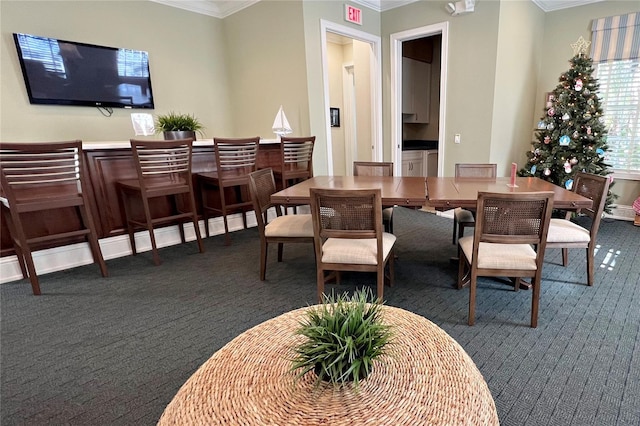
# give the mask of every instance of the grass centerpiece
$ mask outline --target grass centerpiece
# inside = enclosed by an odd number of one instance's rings
[[[298,371],[297,376],[301,377],[313,370],[317,376],[316,385],[324,381],[339,385],[351,382],[357,387],[360,380],[364,379],[372,372],[373,360],[384,354],[384,349],[392,337],[392,331],[390,326],[382,323],[381,319],[383,302],[374,300],[370,291],[356,291],[351,298],[345,294],[339,295],[324,296],[322,304],[309,308],[296,333],[307,338],[296,348],[291,371]]]
[[[198,119],[193,115],[170,112],[166,114],[156,116],[155,127],[157,132],[163,132],[166,139],[177,139],[185,137],[184,133],[175,135],[175,132],[190,132],[195,140],[195,134],[196,132],[202,136],[204,135],[203,131],[204,127]]]

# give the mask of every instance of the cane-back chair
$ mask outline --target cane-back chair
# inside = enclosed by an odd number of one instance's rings
[[[360,271],[377,272],[377,298],[383,300],[385,274],[385,266],[389,264],[389,283],[393,286],[394,274],[393,262],[394,258],[393,250],[396,238],[393,234],[383,232],[381,197],[380,189],[343,190],[311,188],[310,193],[314,232],[314,243],[317,271],[317,293],[318,301],[322,301],[326,277],[324,272],[335,272],[339,282],[340,271]]]
[[[590,226],[585,228],[571,221],[572,213],[568,211],[564,219],[555,218],[551,219],[547,241],[547,248],[562,248],[563,267],[568,265],[568,248],[581,248],[586,249],[587,273],[587,285],[592,286],[594,282],[594,254],[597,236],[606,201],[610,183],[609,177],[582,172],[578,172],[574,179],[572,191],[594,201],[590,209],[583,209],[579,212],[590,218]]]
[[[492,164],[457,163],[455,166],[455,178],[469,178],[494,179],[497,175],[497,164]],[[466,227],[473,227],[475,222],[474,216],[474,212],[466,209],[456,208],[454,211],[454,220],[453,227],[452,244],[456,244],[458,238],[462,237]]]
[[[470,286],[468,325],[473,325],[475,321],[475,305],[477,280],[478,276],[507,277],[512,278],[515,290],[518,291],[521,277],[531,277],[532,291],[531,327],[537,327],[541,277],[546,242],[553,202],[553,192],[517,193],[499,193],[479,192],[476,213],[475,231],[473,236],[463,237],[458,240],[459,262],[458,288],[461,288],[467,278]]]
[[[393,176],[393,162],[374,162],[354,161],[353,166],[353,176]],[[393,207],[383,208],[382,215],[385,232],[393,233]]]
[[[266,267],[269,243],[278,243],[278,262],[282,262],[284,243],[308,243],[313,244],[313,229],[312,218],[310,214],[283,215],[281,206],[271,202],[270,198],[272,194],[276,192],[276,185],[272,170],[268,168],[249,173],[249,187],[257,222],[260,238],[261,249],[260,262],[260,280],[266,280]],[[269,221],[268,212],[272,207],[275,211],[276,217]]]

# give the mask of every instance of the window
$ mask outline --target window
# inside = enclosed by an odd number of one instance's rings
[[[594,63],[595,73],[600,85],[599,92],[602,102],[604,122],[608,132],[607,141],[610,150],[606,157],[614,172],[616,177],[640,180],[640,12],[597,19],[592,24],[591,57]]]
[[[640,60],[622,60],[598,63],[596,70],[596,74],[600,84],[600,96],[603,102],[603,119],[608,132],[607,141],[610,150],[607,154],[607,161],[617,175],[638,173],[640,179]]]

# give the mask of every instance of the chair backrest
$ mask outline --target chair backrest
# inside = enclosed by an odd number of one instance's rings
[[[545,192],[525,192],[503,193],[478,192],[477,213],[475,223],[474,246],[473,258],[477,259],[477,252],[480,242],[507,244],[531,244],[537,246],[538,258],[538,267],[541,267],[553,205],[553,191]]]
[[[578,172],[574,178],[574,182],[572,187],[572,191],[587,198],[591,199],[593,203],[591,208],[581,209],[580,212],[590,217],[592,220],[590,231],[592,238],[597,234],[605,206],[610,184],[610,180],[608,176],[603,176],[582,172]],[[568,211],[567,218],[572,214]]]
[[[270,198],[272,194],[276,192],[276,186],[272,168],[258,170],[249,174],[249,189],[255,212],[259,230],[262,232],[267,222],[266,214],[269,208],[274,206]],[[279,205],[275,205],[277,216],[281,216],[282,213]]]
[[[497,174],[497,164],[484,164],[462,163],[456,163],[455,166],[455,177],[466,178],[496,178]]]
[[[225,172],[244,173],[248,174],[256,170],[256,164],[257,154],[260,137],[255,137],[251,138],[238,138],[234,139],[224,138],[214,138],[214,145],[216,157],[216,161],[217,169],[219,174],[224,174]]]
[[[353,161],[353,176],[393,176],[393,162],[375,162]]]
[[[310,188],[310,202],[314,228],[314,241],[317,259],[321,261],[322,245],[327,238],[352,239],[377,239],[377,248],[378,260],[382,262],[382,216],[381,193],[380,189],[361,189],[353,190],[331,189]]]
[[[134,160],[142,188],[148,187],[151,184],[174,184],[179,183],[191,186],[192,152],[192,147],[193,139],[181,139],[157,141],[140,140],[132,139],[130,141]]]
[[[595,221],[600,219],[603,213],[606,202],[610,181],[609,176],[603,176],[582,172],[578,172],[574,178],[572,189],[572,191],[593,201],[592,207],[587,209],[581,209],[580,212],[585,214],[592,218]]]
[[[293,168],[298,171],[305,170],[309,171],[309,177],[312,177],[312,157],[315,140],[315,136],[303,137],[289,137],[281,136],[281,154],[282,170],[290,169]]]
[[[85,179],[85,172],[82,151],[82,143],[79,139],[73,141],[38,143],[0,143],[0,154],[1,186],[2,196],[8,200],[9,206],[18,205],[21,199],[28,199],[33,200],[39,198],[51,200],[54,194],[62,197],[77,196],[83,195],[82,183]],[[51,204],[51,208],[56,208],[55,204]]]

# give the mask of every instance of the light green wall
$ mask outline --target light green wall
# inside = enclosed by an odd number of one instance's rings
[[[344,5],[350,2],[303,0],[304,33],[306,53],[307,75],[307,88],[309,100],[309,113],[311,134],[316,135],[316,146],[314,150],[314,174],[321,175],[327,173],[327,151],[326,142],[327,138],[326,129],[327,123],[326,112],[330,106],[325,104],[322,71],[321,44],[321,20],[332,22],[343,26],[353,28],[374,35],[380,35],[380,24],[381,14],[365,7],[353,4],[362,10],[362,26],[349,23],[344,20]]]
[[[447,98],[445,140],[439,142],[446,145],[444,163],[444,175],[452,176],[455,162],[488,162],[490,158],[492,118],[496,66],[500,3],[496,1],[484,1],[477,3],[474,13],[453,17],[445,11],[444,2],[420,1],[382,13],[383,63],[383,126],[385,146],[385,158],[391,158],[390,83],[389,39],[391,34],[420,27],[449,21],[449,36]],[[453,136],[456,132],[462,135],[462,143],[458,145],[453,143]]]
[[[544,13],[532,1],[502,1],[500,5],[494,99],[492,119],[490,161],[497,164],[499,176],[509,176],[511,163],[515,162],[522,166],[526,159],[525,152],[531,148],[533,133],[529,117],[533,114],[536,94],[536,83],[539,66],[540,36],[544,29]]]
[[[130,112],[150,112],[156,114],[172,111],[193,113],[204,123],[206,136],[211,137],[217,133],[231,133],[234,117],[230,112],[222,22],[218,19],[146,1],[12,1],[2,0],[0,4],[1,52],[0,138],[4,141],[45,141],[75,139],[87,141],[122,141],[134,137],[130,116]],[[35,105],[29,103],[12,36],[13,31],[95,44],[148,51],[156,110],[132,110],[115,108],[112,117],[105,117],[94,107]]]
[[[307,89],[302,2],[296,1],[264,0],[224,19],[224,25],[226,41],[231,100],[231,114],[235,119],[233,128],[235,136],[259,136],[269,139],[275,138],[272,129],[273,120],[281,104],[293,131],[292,136],[310,136],[309,119],[309,101],[307,97]]]
[[[544,93],[552,90],[557,86],[560,75],[569,69],[569,61],[573,55],[573,51],[569,44],[576,42],[581,35],[586,40],[591,40],[591,24],[594,19],[634,12],[640,12],[640,4],[636,1],[610,0],[603,2],[551,12],[545,14],[545,29],[543,35],[540,69],[535,112],[531,125],[535,126],[542,114]],[[616,203],[629,206],[640,194],[640,181],[628,181],[617,179],[612,191],[619,195]]]

